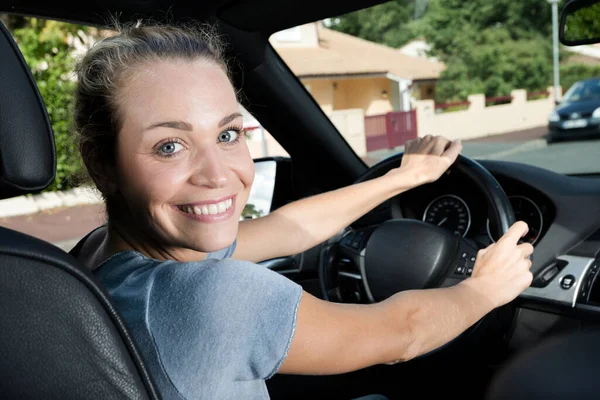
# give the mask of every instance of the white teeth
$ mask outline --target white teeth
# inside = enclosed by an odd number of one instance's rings
[[[219,214],[224,212],[232,206],[233,202],[231,198],[221,202],[206,205],[198,206],[179,206],[179,209],[184,212],[191,214],[202,215],[212,215]]]

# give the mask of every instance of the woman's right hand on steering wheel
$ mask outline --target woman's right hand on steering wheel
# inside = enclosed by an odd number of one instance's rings
[[[478,252],[472,276],[464,282],[479,290],[488,297],[494,308],[501,306],[513,300],[532,283],[533,276],[530,270],[532,263],[529,258],[535,250],[530,243],[519,244],[520,239],[528,232],[528,225],[522,221],[517,221],[498,241],[483,249]]]

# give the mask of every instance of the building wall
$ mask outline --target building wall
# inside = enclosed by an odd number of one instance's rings
[[[399,85],[390,79],[383,78],[355,78],[329,79],[304,79],[303,82],[309,91],[325,112],[350,109],[362,109],[366,115],[373,115],[385,113],[394,110],[393,103],[393,95],[398,92],[393,89],[393,85]],[[398,104],[398,100],[394,103]]]
[[[418,133],[420,137],[427,135],[441,135],[451,139],[461,139],[466,140],[475,138],[501,134],[548,125],[548,118],[551,112],[555,107],[553,91],[553,87],[548,87],[548,97],[542,99],[527,101],[527,91],[520,89],[511,91],[513,98],[511,103],[486,107],[485,96],[481,94],[475,94],[468,97],[470,104],[468,110],[442,113],[436,113],[434,100],[424,100],[416,102]],[[559,93],[559,97],[563,94]]]
[[[310,93],[318,104],[320,105],[324,112],[330,112],[333,110],[334,100],[334,91],[332,81],[328,79],[310,79],[302,81],[306,88]]]

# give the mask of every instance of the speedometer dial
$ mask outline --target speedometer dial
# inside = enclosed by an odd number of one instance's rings
[[[538,241],[540,235],[543,227],[543,216],[541,210],[532,200],[527,197],[518,195],[508,196],[515,213],[516,220],[521,220],[527,223],[529,230],[522,240],[529,243],[534,244]],[[494,241],[490,232],[490,222],[488,217],[487,224],[487,233],[491,240]]]
[[[471,218],[470,211],[466,203],[458,196],[447,194],[434,199],[427,207],[423,215],[423,221],[439,226],[448,230],[459,236],[464,237],[468,231],[471,223]]]

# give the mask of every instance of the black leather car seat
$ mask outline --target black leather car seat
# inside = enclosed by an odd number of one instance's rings
[[[159,397],[124,324],[112,305],[108,295],[98,282],[73,256],[46,242],[18,232],[0,227],[0,399],[158,399]],[[32,76],[18,48],[4,25],[0,21],[0,199],[37,192],[48,186],[55,177],[56,165],[54,139],[46,110]]]

